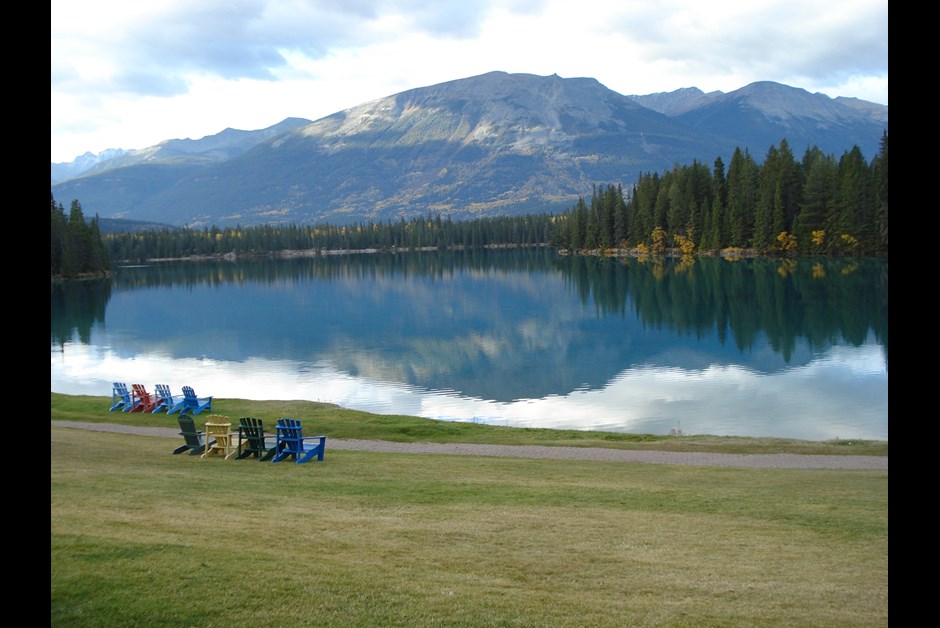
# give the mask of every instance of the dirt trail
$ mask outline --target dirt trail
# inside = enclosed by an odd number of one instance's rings
[[[327,449],[416,454],[443,454],[504,457],[633,462],[703,466],[803,469],[888,469],[888,458],[877,456],[850,456],[782,454],[736,454],[624,450],[600,448],[466,444],[406,443],[384,441],[328,438]],[[179,439],[179,431],[172,428],[148,427],[114,424],[62,421],[52,421],[53,426]]]

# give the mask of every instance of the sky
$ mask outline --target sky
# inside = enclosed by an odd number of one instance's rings
[[[704,91],[730,92],[757,81],[773,81],[834,97],[845,96],[888,105],[888,0],[751,0],[707,2],[696,0],[293,0],[51,0],[51,163],[69,162],[86,152],[97,154],[109,148],[140,149],[168,139],[199,139],[228,129],[263,130],[291,116],[313,120],[402,91],[497,71],[569,78],[589,77],[624,95],[643,95],[694,86]]]

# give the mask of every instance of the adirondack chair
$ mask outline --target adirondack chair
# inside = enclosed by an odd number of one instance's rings
[[[201,457],[202,459],[218,456],[226,459],[230,459],[237,455],[238,450],[234,440],[234,434],[231,428],[231,423],[226,417],[216,416],[210,416],[210,420],[205,423],[205,428],[206,438],[213,438],[214,442],[205,446],[205,450]]]
[[[132,406],[130,412],[152,412],[155,406],[155,400],[151,394],[146,389],[144,385],[138,384],[132,384]]]
[[[180,433],[184,439],[184,444],[177,448],[172,452],[174,455],[189,450],[190,455],[196,455],[204,453],[206,449],[207,443],[204,439],[205,433],[197,430],[192,417],[186,414],[181,414],[178,419],[180,429]],[[212,440],[208,445],[214,445],[216,440]]]
[[[182,386],[183,396],[182,405],[180,409],[181,412],[190,411],[195,415],[204,410],[211,410],[212,397],[198,398],[191,386]],[[172,408],[169,412],[174,412]]]
[[[112,405],[109,410],[110,411],[120,410],[127,413],[133,406],[132,396],[125,383],[117,382],[113,382]]]
[[[240,453],[236,457],[236,459],[243,459],[249,457],[253,457],[260,461],[265,461],[269,460],[274,456],[276,449],[275,445],[268,446],[267,443],[262,420],[257,418],[246,417],[238,419],[240,423],[238,428],[239,436],[239,444],[238,448]]]
[[[178,413],[183,414],[189,409],[185,396],[176,398],[170,395],[170,402],[167,409],[168,414]],[[167,387],[167,394],[169,394],[169,387]]]
[[[154,407],[152,413],[167,412],[178,403],[174,399],[171,393],[168,385],[156,384],[154,397],[155,399]]]
[[[324,458],[326,436],[320,435],[306,437],[302,435],[302,426],[299,420],[288,418],[282,418],[277,420],[276,429],[276,453],[272,460],[273,464],[291,457],[297,464],[308,462],[315,456],[321,462]],[[315,445],[307,445],[304,441],[318,441]]]

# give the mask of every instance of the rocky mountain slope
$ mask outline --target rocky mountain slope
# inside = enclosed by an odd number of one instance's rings
[[[494,72],[394,94],[312,121],[294,118],[258,132],[228,130],[200,140],[172,140],[99,163],[81,175],[52,185],[53,197],[66,204],[78,198],[86,214],[189,226],[335,223],[395,220],[433,213],[457,219],[561,210],[592,193],[592,186],[620,183],[627,187],[643,172],[660,171],[696,160],[710,164],[720,155],[727,163],[736,147],[746,148],[758,160],[784,137],[797,157],[811,145],[837,155],[857,144],[868,159],[875,155],[882,133],[887,130],[887,107],[852,99],[837,99],[770,82],[755,83],[727,94],[687,88],[664,94],[626,96],[608,89],[594,79]]]

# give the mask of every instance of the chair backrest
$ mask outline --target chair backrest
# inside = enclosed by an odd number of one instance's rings
[[[184,398],[189,399],[195,399],[196,395],[193,388],[190,386],[183,386],[182,389]]]
[[[249,417],[244,417],[239,419],[239,426],[242,435],[248,442],[250,447],[254,449],[263,449],[265,446],[265,437],[263,423],[261,419]]]
[[[130,412],[151,412],[154,408],[154,401],[151,395],[142,384],[132,384],[133,392],[133,404]]]
[[[192,417],[186,414],[181,414],[178,419],[180,429],[180,433],[183,437],[187,445],[200,448],[204,447],[204,442],[202,439],[203,434],[196,429],[195,423]]]
[[[214,415],[209,417],[205,424],[206,439],[214,439],[214,442],[210,441],[206,447],[205,452],[202,457],[220,456],[229,459],[233,457],[237,454],[237,447],[233,438],[232,426],[230,420],[226,417],[218,415]]]
[[[231,423],[227,421],[222,417],[211,417],[205,424],[206,439],[215,438],[220,447],[226,447],[231,445],[232,437]]]
[[[156,395],[159,400],[165,400],[167,403],[172,402],[172,395],[168,385],[155,384]]]
[[[113,382],[111,406],[109,411],[115,411],[119,410],[125,412],[129,412],[133,405],[133,400],[130,393],[127,388],[126,384],[119,382]]]
[[[119,382],[113,382],[113,396],[116,400],[119,398],[127,403],[130,399],[130,393],[125,383]]]
[[[276,429],[276,439],[278,451],[285,449],[289,452],[296,453],[304,453],[303,443],[302,426],[299,420],[288,418],[281,418],[277,420]]]

